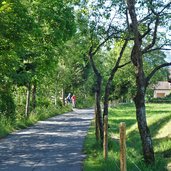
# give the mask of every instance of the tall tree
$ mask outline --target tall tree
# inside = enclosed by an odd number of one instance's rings
[[[13,74],[20,66],[20,58],[18,57],[18,53],[20,50],[24,45],[24,36],[28,41],[28,36],[31,32],[32,28],[32,19],[27,15],[26,11],[27,11],[25,7],[17,0],[16,0],[12,2],[10,1],[3,1],[0,5],[0,23],[1,27],[0,34],[1,39],[0,42],[0,65],[2,65],[1,74],[0,73],[2,82],[5,82],[1,85],[0,83],[1,91],[2,89],[2,95],[4,91],[7,94],[11,94],[11,92],[13,85]],[[8,106],[10,104],[8,98],[13,99],[9,97],[5,99],[2,98],[3,104],[7,104],[7,108],[12,109],[12,106]],[[7,113],[8,114],[12,113],[7,111],[6,109]],[[13,112],[13,116],[15,114],[14,110]]]
[[[144,159],[147,164],[151,164],[155,162],[154,153],[150,131],[147,125],[146,116],[145,101],[145,97],[146,89],[148,85],[150,80],[157,70],[165,66],[171,65],[171,63],[162,64],[156,67],[150,74],[146,76],[144,72],[143,55],[151,51],[162,49],[164,49],[164,45],[167,45],[168,41],[165,39],[164,41],[160,40],[159,33],[160,33],[159,28],[162,24],[168,20],[169,14],[167,11],[171,4],[171,2],[157,1],[153,0],[147,1],[141,1],[137,2],[134,0],[127,0],[127,5],[131,23],[129,23],[129,18],[127,21],[130,33],[132,34],[134,43],[132,50],[131,57],[132,62],[135,68],[136,82],[137,91],[134,100],[136,108],[136,113],[138,125],[139,130],[142,142],[143,151]]]
[[[87,36],[89,47],[89,49],[87,55],[89,59],[94,73],[96,78],[95,98],[96,100],[96,113],[97,119],[96,119],[98,127],[99,127],[101,140],[103,140],[103,123],[101,107],[100,103],[101,101],[101,97],[102,81],[103,75],[99,68],[101,68],[97,65],[95,57],[95,55],[97,59],[97,57],[103,50],[101,49],[106,48],[110,48],[111,45],[114,44],[113,38],[115,38],[122,37],[124,32],[124,27],[122,27],[116,24],[117,22],[116,18],[119,17],[120,11],[121,7],[122,9],[121,3],[114,1],[107,2],[103,1],[95,1],[91,2],[88,2],[84,7],[85,15],[88,19],[87,30]],[[108,115],[108,99],[110,90],[110,86],[114,75],[120,66],[119,64],[125,48],[127,44],[128,40],[127,39],[121,51],[120,56],[116,62],[116,64],[111,71],[108,82],[106,86],[105,98],[105,102],[104,115]],[[111,13],[112,10],[115,10],[117,12],[115,14]],[[116,3],[118,6],[118,8],[115,8]],[[114,60],[113,63],[115,64]]]
[[[11,87],[15,84],[27,87],[28,93],[28,100],[27,104],[30,104],[30,91],[33,86],[33,102],[36,98],[36,91],[35,84],[37,87],[41,84],[41,80],[49,73],[54,71],[55,65],[54,65],[58,60],[58,56],[59,46],[63,46],[64,42],[71,38],[75,31],[75,27],[73,9],[71,2],[57,1],[43,1],[39,0],[33,1],[22,1],[18,0],[12,1],[3,1],[0,5],[0,23],[1,27],[0,34],[1,39],[0,44],[0,59],[1,57],[0,65],[8,67],[2,67],[4,72],[1,73],[2,80],[6,80]],[[26,111],[29,111],[29,108],[26,104]],[[2,82],[2,86],[4,92],[4,87]]]

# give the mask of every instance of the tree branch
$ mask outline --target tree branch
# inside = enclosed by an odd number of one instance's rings
[[[141,23],[147,20],[148,18],[148,16],[149,18],[152,13],[150,13],[142,19],[137,22],[140,23]]]
[[[101,75],[96,66],[95,65],[93,58],[93,52],[92,54],[93,48],[93,46],[91,46],[89,50],[88,57],[89,57],[90,63],[92,67],[94,72],[97,76],[101,76]]]
[[[128,62],[127,62],[124,64],[118,66],[118,68],[122,68],[122,67],[126,66],[126,65],[131,63],[131,61],[130,61]]]
[[[128,13],[128,9],[126,7],[126,21],[129,33],[130,32],[131,32],[129,20]]]
[[[154,9],[152,2],[152,0],[150,0],[150,6],[151,4],[150,8],[152,12],[156,17],[155,28],[154,29],[152,41],[148,46],[144,48],[142,52],[144,54],[145,52],[146,54],[148,50],[149,52],[149,48],[150,49],[155,45],[157,37],[157,31],[159,23],[159,17],[163,11],[171,5],[171,2],[167,3],[160,12],[156,12]]]
[[[98,51],[109,39],[114,38],[112,37],[116,34],[113,32],[112,34],[106,37],[107,38],[103,40],[97,47],[94,51],[95,52],[92,52],[93,57]]]
[[[153,69],[151,73],[146,77],[146,88],[148,86],[149,82],[156,72],[160,69],[167,66],[171,66],[171,62],[169,63],[165,63],[160,65]]]
[[[147,52],[145,51],[147,51],[155,45],[157,37],[157,31],[159,23],[159,16],[156,16],[155,28],[154,29],[152,42],[143,49],[142,52],[143,54]]]
[[[171,5],[171,2],[170,2],[164,6],[162,10],[158,13],[159,15],[167,8]]]
[[[109,36],[109,32],[112,26],[113,21],[115,17],[115,15],[114,15],[109,23],[109,26],[106,32],[107,32],[108,37]]]
[[[109,81],[111,81],[113,79],[114,75],[118,68],[120,68],[119,65],[119,64],[124,52],[128,42],[128,40],[125,40],[124,44],[123,45],[118,58],[115,65],[112,70],[110,74],[110,76],[108,80]]]
[[[143,38],[150,33],[151,30],[150,25],[152,23],[148,23],[148,28],[146,32],[142,35],[141,36],[141,40]]]
[[[151,49],[145,52],[146,53],[152,52],[158,50],[171,50],[171,48],[169,49],[170,48],[165,48],[159,47],[157,48]]]

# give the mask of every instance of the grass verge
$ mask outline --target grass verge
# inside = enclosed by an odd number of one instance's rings
[[[87,157],[84,163],[84,171],[113,171],[111,170],[119,171],[119,143],[118,139],[119,135],[119,122],[125,122],[127,126],[127,143],[126,141],[127,149],[127,171],[165,171],[168,164],[171,163],[171,135],[170,137],[171,129],[171,125],[169,124],[171,117],[170,104],[147,104],[147,118],[148,124],[150,128],[151,134],[153,138],[153,142],[155,153],[156,163],[152,166],[146,166],[143,160],[141,144],[140,138],[137,127],[136,120],[135,112],[135,108],[132,103],[131,105],[120,105],[114,109],[110,109],[109,114],[109,126],[110,124],[109,133],[109,151],[108,158],[105,162],[103,159],[102,150],[100,143],[97,143],[95,139],[94,126],[94,122],[89,131],[85,141],[84,150],[87,155]],[[164,127],[168,124],[168,128]],[[111,138],[113,134],[115,138]]]
[[[23,129],[34,124],[40,120],[44,120],[51,117],[61,114],[65,113],[66,112],[71,111],[71,106],[59,107],[58,108],[54,106],[48,106],[50,107],[46,107],[38,108],[37,107],[36,112],[32,112],[28,118],[23,117],[21,114],[18,114],[15,121],[9,120],[6,119],[1,117],[0,122],[0,138],[7,136],[10,133],[14,131],[19,129]]]

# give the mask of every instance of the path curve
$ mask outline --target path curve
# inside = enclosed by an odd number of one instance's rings
[[[0,140],[0,171],[82,171],[82,162],[85,156],[82,152],[83,145],[84,139],[86,135],[91,121],[93,117],[93,109],[74,109],[74,111],[61,115],[51,118],[45,121],[40,121],[35,125],[28,128],[11,134],[5,138]]]

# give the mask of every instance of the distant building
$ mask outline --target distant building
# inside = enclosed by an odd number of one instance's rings
[[[166,96],[170,94],[171,92],[171,83],[170,83],[167,81],[160,81],[155,85],[154,90],[154,98],[161,98]]]
[[[171,84],[171,68],[169,68],[169,69],[168,82],[170,82]]]
[[[171,68],[169,68],[168,71],[168,81],[159,81],[154,87],[154,98],[160,98],[165,97],[171,93]]]

